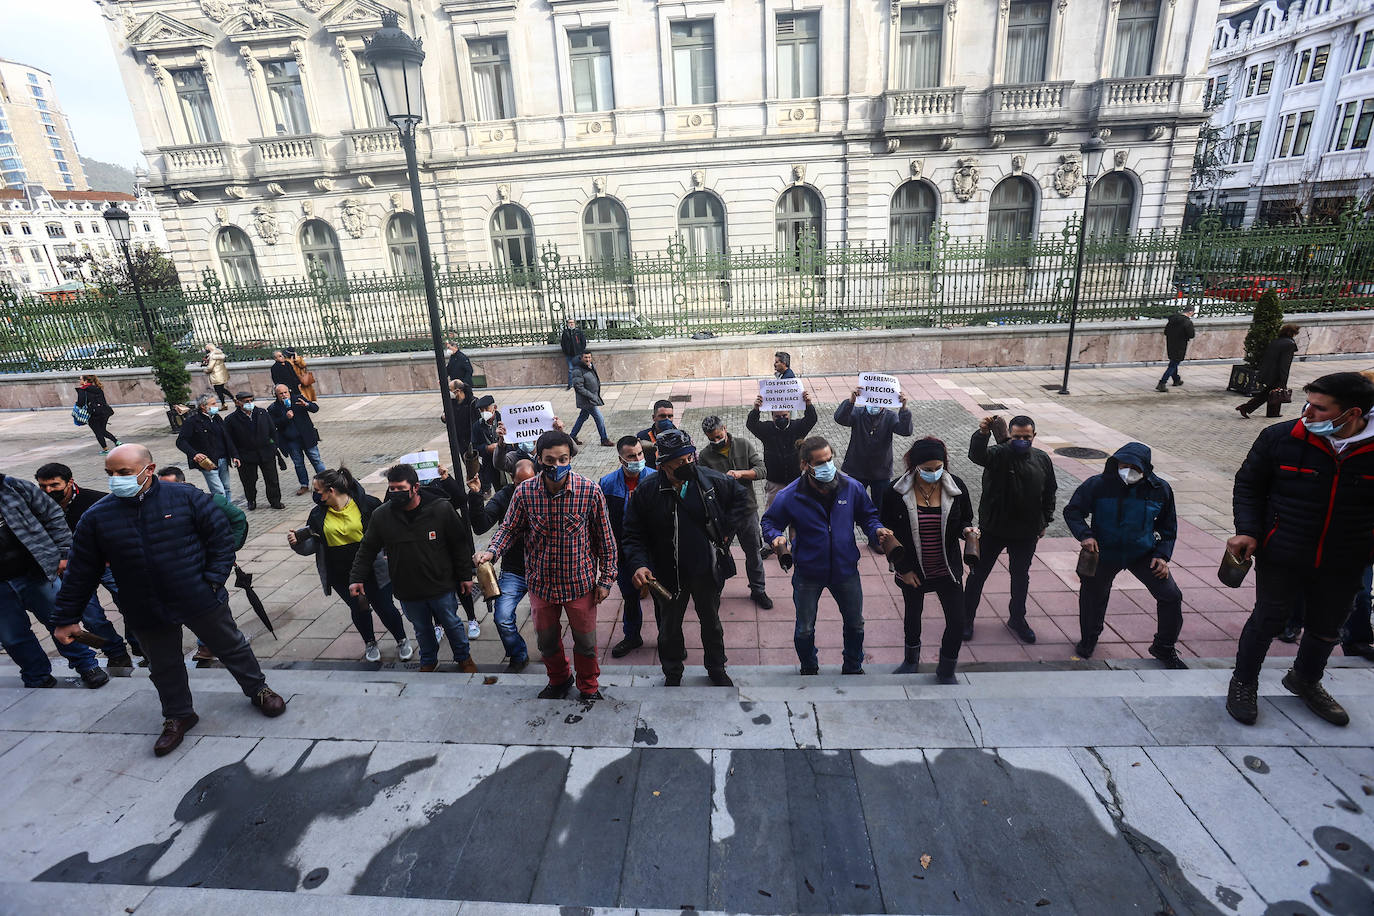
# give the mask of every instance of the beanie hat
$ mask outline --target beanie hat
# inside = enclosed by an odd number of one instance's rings
[[[932,460],[948,461],[946,446],[942,440],[932,437],[927,437],[915,441],[910,448],[907,456],[907,460],[910,467],[916,467]]]
[[[697,450],[693,444],[689,434],[677,428],[671,428],[658,434],[656,441],[657,449],[657,461],[661,462],[689,454],[695,454]]]

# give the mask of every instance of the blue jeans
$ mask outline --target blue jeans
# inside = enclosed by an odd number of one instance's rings
[[[829,585],[808,583],[793,577],[793,593],[796,616],[794,643],[802,669],[811,671],[819,667],[814,635],[819,600],[822,590],[828,588],[839,608],[843,621],[843,672],[856,672],[862,669],[864,626],[862,614],[863,599],[860,576],[856,573],[847,579]]]
[[[227,500],[232,500],[232,494],[230,486],[230,462],[228,458],[220,458],[215,470],[201,470],[206,482],[207,488],[212,495],[217,494],[223,495]]]
[[[1352,612],[1342,628],[1341,639],[1343,643],[1374,643],[1374,628],[1371,624],[1371,592],[1374,588],[1374,566],[1368,566],[1364,569],[1360,590],[1356,596]]]
[[[587,409],[582,409],[571,433],[575,439],[589,416],[594,420],[601,441],[606,441],[608,437],[603,417],[598,407]]]
[[[634,570],[622,554],[619,559],[618,572],[618,586],[623,598],[623,612],[622,629],[625,637],[640,637],[643,619],[640,591],[633,583]]]
[[[51,581],[38,572],[26,576],[0,581],[0,643],[20,667],[23,684],[34,687],[51,674],[51,664],[32,631],[29,612],[51,631],[58,585],[56,580]],[[66,646],[58,645],[58,650],[72,668],[79,672],[98,667],[95,652],[78,642]]]
[[[526,643],[519,633],[516,621],[516,608],[528,591],[525,578],[517,574],[503,570],[498,579],[500,594],[495,598],[493,606],[493,615],[498,633],[507,655],[512,662],[526,661],[528,657],[528,649]]]
[[[573,386],[573,374],[576,367],[580,366],[581,358],[580,356],[567,357],[567,365],[568,371],[567,386],[570,390]]]
[[[1178,373],[1178,369],[1182,361],[1181,359],[1177,360],[1170,359],[1164,373],[1160,380],[1159,384],[1163,384],[1171,378],[1176,382],[1181,381]]]
[[[93,593],[83,614],[82,625],[84,629],[105,640],[106,644],[102,650],[108,658],[129,653],[125,640],[108,619],[97,594]],[[118,589],[112,574],[107,567],[101,576],[101,582],[114,596]]]
[[[461,663],[471,657],[465,623],[458,616],[456,595],[451,591],[432,598],[417,600],[400,600],[401,608],[412,624],[415,631],[422,665],[433,665],[438,663],[438,642],[433,631],[436,625],[442,627],[453,650],[455,661]]]
[[[300,487],[308,487],[311,483],[306,471],[305,458],[308,457],[316,473],[321,473],[325,471],[326,467],[321,458],[317,444],[308,448],[303,448],[298,442],[289,442],[285,444],[294,466]]]

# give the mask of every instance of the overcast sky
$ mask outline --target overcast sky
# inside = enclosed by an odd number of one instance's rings
[[[93,0],[0,0],[0,56],[48,71],[53,76],[60,103],[70,121],[81,155],[131,167],[143,164],[141,148],[124,84],[121,79],[102,15]]]

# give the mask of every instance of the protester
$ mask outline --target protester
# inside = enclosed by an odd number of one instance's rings
[[[790,354],[784,351],[777,351],[774,355],[774,377],[780,379],[791,379],[796,377],[791,367],[792,358]]]
[[[723,627],[719,617],[720,595],[725,582],[736,570],[728,546],[732,535],[748,525],[750,502],[742,491],[742,484],[697,462],[697,452],[688,433],[671,429],[658,436],[659,470],[649,481],[636,488],[625,510],[623,555],[634,569],[633,586],[643,588],[655,579],[672,597],[653,596],[659,628],[658,652],[667,687],[680,686],[686,655],[683,624],[687,602],[691,600],[699,620],[705,669],[713,686],[734,686],[727,672]],[[752,553],[758,561],[756,544]]]
[[[183,419],[176,445],[203,474],[209,491],[231,499],[230,466],[239,467],[241,463],[236,447],[226,428],[224,421],[219,415],[220,408],[211,395],[205,394],[196,399],[196,409]]]
[[[849,399],[841,402],[834,413],[835,422],[850,429],[849,442],[841,468],[842,472],[858,482],[869,491],[873,505],[881,504],[884,493],[890,485],[893,465],[893,435],[909,436],[913,434],[912,418],[907,406],[907,398],[904,392],[897,392],[901,408],[896,412],[877,406],[869,406],[859,411],[855,406],[859,393],[858,389],[854,389]],[[870,541],[870,546],[878,552],[878,545]]]
[[[578,321],[568,317],[560,337],[560,348],[567,361],[568,374],[567,389],[573,389],[573,375],[579,363],[581,355],[587,348],[587,339],[585,334],[578,326]]]
[[[420,486],[414,466],[400,462],[387,471],[387,503],[373,510],[349,572],[349,593],[356,598],[363,595],[380,551],[384,551],[394,594],[412,624],[420,650],[420,672],[435,672],[438,662],[438,644],[434,628],[442,627],[461,671],[473,674],[477,669],[471,658],[467,631],[457,613],[457,592],[470,592],[472,575],[472,534],[448,500]]]
[[[238,470],[248,509],[255,510],[257,506],[257,484],[260,473],[268,502],[272,509],[283,509],[277,463],[278,449],[276,442],[276,427],[268,411],[256,405],[252,392],[239,392],[235,397],[237,409],[224,419],[224,425],[239,458]]]
[[[652,413],[652,420],[651,425],[637,433],[637,438],[643,442],[644,459],[648,468],[656,469],[657,450],[655,444],[656,436],[662,431],[675,428],[675,408],[671,401],[665,399],[661,399],[654,402]]]
[[[205,355],[202,360],[203,370],[217,397],[222,408],[226,410],[233,399],[227,387],[229,379],[229,373],[226,362],[227,358],[223,350],[213,343],[207,343],[204,347]]]
[[[68,554],[73,538],[62,508],[38,487],[22,478],[0,474],[0,644],[19,668],[23,686],[33,688],[56,686],[50,661],[32,631],[29,612],[52,633],[56,623],[55,598],[59,591],[59,578],[69,570]],[[89,689],[102,687],[109,679],[90,647],[57,640],[57,649]],[[76,618],[86,615],[89,595]]]
[[[1186,358],[1189,342],[1196,336],[1192,319],[1196,310],[1196,306],[1190,303],[1169,317],[1164,331],[1168,364],[1156,388],[1160,392],[1167,392],[1166,382],[1171,378],[1174,386],[1182,386],[1183,382],[1178,370],[1181,363]]]
[[[712,415],[702,420],[702,429],[709,442],[708,447],[697,455],[697,462],[738,483],[745,507],[739,514],[740,525],[728,533],[737,536],[744,555],[751,600],[763,609],[772,609],[773,602],[766,592],[765,575],[761,553],[762,541],[754,482],[764,474],[764,463],[750,440],[731,436],[720,417]]]
[[[515,536],[501,559],[501,571],[497,581],[500,592],[493,604],[493,618],[508,659],[507,673],[517,673],[524,670],[529,663],[528,648],[516,621],[518,603],[528,594],[523,537]],[[475,535],[485,533],[504,519],[516,487],[539,474],[533,460],[510,452],[512,482],[498,490],[489,501],[483,502],[478,481],[468,480],[468,517]]]
[[[348,606],[353,623],[365,643],[364,660],[375,663],[381,660],[372,618],[373,611],[396,641],[399,661],[409,661],[414,651],[406,635],[402,618],[393,601],[390,577],[385,560],[379,556],[362,582],[364,595],[358,597],[350,592],[350,573],[366,529],[380,501],[366,493],[345,467],[314,475],[312,486],[316,503],[305,523],[303,537],[293,530],[287,532],[287,542],[298,555],[314,557],[324,594],[335,593]]]
[[[1034,643],[1037,636],[1026,621],[1026,605],[1029,588],[1029,570],[1039,540],[1054,517],[1057,486],[1053,465],[1047,453],[1033,446],[1036,430],[1032,418],[1018,414],[1008,424],[1009,439],[1003,444],[989,445],[1000,418],[992,416],[984,417],[970,440],[968,459],[983,469],[979,507],[980,561],[972,568],[964,589],[964,642],[972,641],[974,622],[985,582],[1003,551],[1007,551],[1011,582],[1007,626],[1024,643]]]
[[[448,500],[464,526],[472,529],[468,514],[468,491],[464,483],[451,474],[447,468],[441,465],[437,468],[439,476],[422,484],[423,488]],[[469,642],[480,637],[481,629],[475,606],[475,589],[469,588],[467,591],[460,590],[455,594],[464,611],[467,620],[466,629]],[[442,629],[436,626],[436,639],[441,638]]]
[[[790,411],[771,411],[769,420],[761,420],[760,411],[763,401],[761,396],[757,397],[746,421],[746,429],[763,444],[765,510],[770,506],[777,492],[800,476],[797,458],[797,447],[801,440],[805,439],[818,422],[818,417],[810,392],[803,391],[805,410],[801,419],[793,419]]]
[[[1081,638],[1074,648],[1080,658],[1091,658],[1102,630],[1114,580],[1121,571],[1128,571],[1145,586],[1157,604],[1157,630],[1148,651],[1168,669],[1187,669],[1175,647],[1183,625],[1182,594],[1168,567],[1178,533],[1174,494],[1169,484],[1154,474],[1149,446],[1131,441],[1106,460],[1103,473],[1090,477],[1078,487],[1064,511],[1064,519],[1084,550],[1096,555],[1096,570],[1090,575],[1080,571],[1079,608]]]
[[[794,642],[803,675],[818,674],[819,664],[814,635],[820,593],[827,588],[838,605],[843,621],[843,674],[862,674],[864,624],[862,615],[863,597],[858,568],[859,554],[852,530],[857,523],[873,543],[884,543],[893,533],[880,525],[878,512],[860,482],[836,470],[832,447],[826,438],[815,436],[805,439],[797,449],[802,475],[779,492],[762,518],[762,532],[779,556],[788,550],[786,530],[795,529],[793,591],[796,619]]]
[[[906,471],[887,492],[880,510],[880,521],[894,533],[888,553],[904,603],[904,657],[894,674],[916,673],[919,661],[924,596],[933,591],[940,602],[945,619],[936,672],[936,682],[947,685],[957,683],[955,673],[963,626],[963,553],[959,541],[977,534],[972,525],[972,506],[966,484],[948,469],[948,454],[944,442],[931,436],[914,441],[904,457]]]
[[[284,353],[297,377],[298,381],[298,389],[301,396],[310,401],[317,401],[315,374],[308,367],[305,358],[294,350],[287,349]]]
[[[1339,372],[1320,377],[1303,388],[1308,398],[1298,422],[1273,424],[1260,433],[1235,478],[1233,497],[1236,534],[1226,542],[1229,554],[1242,561],[1254,556],[1256,603],[1238,641],[1235,670],[1228,689],[1227,710],[1238,721],[1252,725],[1258,716],[1257,693],[1259,673],[1272,639],[1280,632],[1296,599],[1305,602],[1306,626],[1293,664],[1281,683],[1320,717],[1336,725],[1347,725],[1350,716],[1321,684],[1326,664],[1360,587],[1363,572],[1374,552],[1374,501],[1368,493],[1374,474],[1373,382],[1356,372]]]
[[[548,676],[549,684],[538,695],[543,699],[562,699],[576,682],[583,702],[600,699],[596,645],[596,606],[606,598],[617,577],[616,544],[601,489],[592,481],[570,470],[577,446],[565,432],[553,430],[540,435],[535,447],[541,477],[520,483],[512,495],[510,508],[488,547],[474,558],[479,564],[503,555],[519,537],[525,546],[526,574],[538,645]],[[566,613],[573,638],[576,678],[571,676],[560,633],[560,614]]]
[[[1266,416],[1274,419],[1281,415],[1281,404],[1273,395],[1287,388],[1292,362],[1297,350],[1296,337],[1300,329],[1297,325],[1289,323],[1282,326],[1277,337],[1268,343],[1257,368],[1258,391],[1252,399],[1235,408],[1243,418],[1248,419],[1251,413],[1263,404],[1267,405]]]
[[[620,467],[600,478],[599,485],[605,499],[612,529],[618,548],[617,562],[619,590],[622,596],[622,626],[623,638],[610,649],[613,658],[622,658],[643,645],[642,630],[641,586],[634,582],[635,568],[625,556],[624,539],[624,522],[627,503],[639,487],[651,481],[657,472],[645,466],[642,444],[636,436],[623,436],[616,444]],[[656,626],[658,621],[656,607]]]
[[[209,496],[191,486],[159,480],[153,456],[142,445],[130,444],[115,448],[105,461],[112,497],[99,502],[84,514],[75,531],[71,563],[58,598],[55,637],[60,643],[70,643],[107,563],[120,589],[121,607],[148,659],[150,677],[160,696],[164,725],[153,752],[160,757],[175,749],[197,721],[182,652],[182,626],[191,630],[221,661],[256,708],[269,717],[281,715],[287,709],[284,699],[269,687],[247,639],[234,622],[224,584],[234,564],[234,543],[228,524]]]
[[[576,398],[576,405],[580,412],[572,430],[571,435],[576,444],[581,445],[581,440],[576,436],[589,416],[594,420],[602,446],[611,447],[613,443],[608,436],[600,408],[605,403],[600,394],[601,382],[591,353],[584,350],[571,376]]]
[[[81,516],[96,503],[106,496],[106,492],[78,486],[74,480],[72,471],[67,465],[53,462],[36,469],[35,478],[39,487],[61,507],[69,529],[74,531]],[[106,655],[109,668],[133,668],[130,652],[141,657],[142,653],[130,630],[128,640],[121,636],[107,617],[95,591],[82,618],[84,629],[105,641],[100,650]],[[102,573],[100,582],[115,600],[118,607],[118,588],[110,571],[106,568]]]
[[[449,339],[447,346],[448,359],[446,367],[446,376],[450,382],[457,381],[462,383],[470,391],[474,383],[473,376],[473,367],[471,361],[461,349],[456,339]]]
[[[86,423],[97,439],[102,455],[107,454],[109,450],[108,442],[112,442],[115,447],[121,444],[119,438],[107,430],[108,420],[113,416],[113,409],[108,402],[99,379],[96,375],[87,374],[81,376],[81,383],[77,388],[76,407],[83,408],[87,411]]]
[[[319,412],[318,403],[305,397],[303,393],[294,393],[287,385],[279,384],[274,388],[275,400],[267,410],[276,430],[275,438],[279,449],[285,449],[293,463],[299,485],[296,495],[303,495],[310,489],[305,463],[308,457],[315,472],[320,473],[327,469],[320,455],[318,445],[320,438],[310,414]]]
[[[473,450],[472,439],[472,427],[477,415],[475,410],[473,393],[471,387],[462,381],[454,379],[449,381],[450,397],[455,426],[454,433],[460,449],[465,472],[465,478],[469,478],[477,474],[477,457]]]
[[[284,351],[276,349],[273,353],[274,362],[271,368],[271,379],[274,387],[280,385],[285,385],[293,396],[299,393],[300,380],[294,367],[288,359]]]

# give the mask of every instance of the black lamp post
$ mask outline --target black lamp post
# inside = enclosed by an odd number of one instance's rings
[[[102,215],[110,234],[122,250],[129,276],[145,330],[151,359],[154,343],[154,334],[150,317],[142,297],[139,281],[130,250],[131,231],[129,213],[110,202]]]
[[[1082,282],[1084,254],[1086,243],[1086,229],[1091,191],[1106,148],[1104,141],[1098,137],[1092,137],[1079,147],[1083,159],[1085,193],[1079,235],[1064,371],[1059,394],[1066,395],[1070,394],[1068,386],[1070,370],[1072,363],[1077,314],[1079,306]]]
[[[382,28],[365,41],[365,55],[375,72],[386,117],[397,127],[400,141],[406,155],[408,174],[437,373],[451,454],[451,466],[457,475],[463,467],[463,452],[459,445],[452,401],[449,391],[434,272],[422,202],[416,151],[416,127],[423,118],[423,90],[421,78],[421,66],[425,57],[420,41],[399,30],[397,13],[387,12],[382,15]]]

